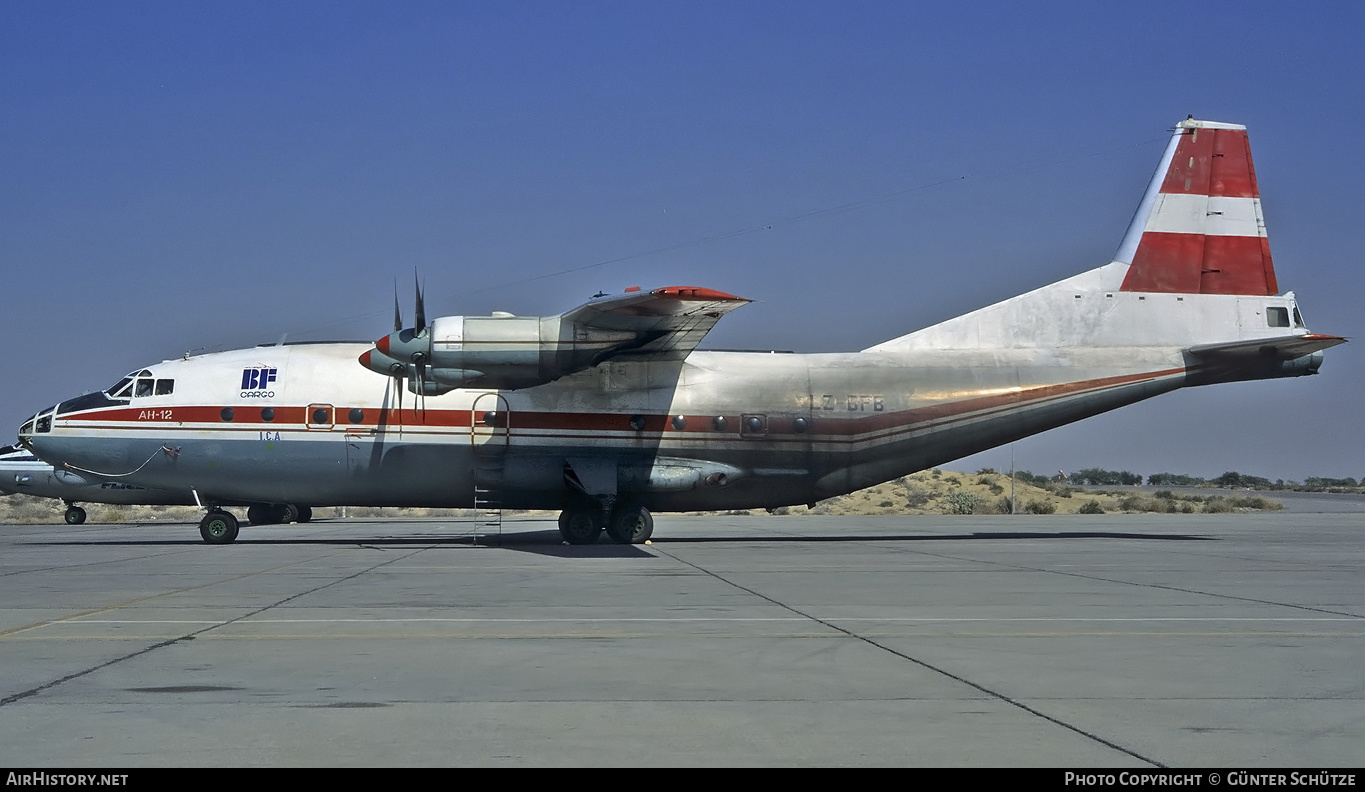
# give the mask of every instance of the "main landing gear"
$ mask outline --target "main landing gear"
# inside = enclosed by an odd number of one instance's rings
[[[82,508],[68,501],[65,501],[67,508],[64,514],[65,522],[70,525],[81,525],[86,521],[87,515],[86,511]]]
[[[618,503],[608,511],[598,504],[590,501],[578,501],[566,508],[559,516],[559,528],[561,535],[567,543],[577,545],[597,543],[604,530],[613,541],[622,544],[643,544],[651,538],[653,529],[653,517],[644,506],[631,502]]]
[[[247,521],[254,525],[288,523],[305,523],[311,520],[311,507],[292,504],[258,504],[249,507],[247,511]]]

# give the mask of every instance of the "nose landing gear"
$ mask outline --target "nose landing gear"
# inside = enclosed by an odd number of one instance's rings
[[[239,527],[237,519],[231,513],[214,506],[200,522],[200,535],[207,544],[230,544],[238,537]]]

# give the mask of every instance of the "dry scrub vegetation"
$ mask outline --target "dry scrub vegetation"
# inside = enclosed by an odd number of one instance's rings
[[[860,515],[965,514],[1010,514],[1010,476],[987,470],[972,474],[934,469],[913,474],[878,486],[819,502],[812,509],[804,506],[776,508],[775,514]],[[1081,490],[1057,482],[1042,487],[1015,481],[1013,502],[1021,514],[1182,513],[1208,513],[1281,510],[1283,504],[1267,498],[1214,495],[1180,495],[1165,491],[1148,493],[1120,488],[1101,491]],[[92,523],[161,522],[197,523],[203,514],[193,507],[84,504]],[[16,495],[0,498],[0,523],[63,523],[63,505],[55,500]],[[345,514],[351,518],[408,518],[441,517],[473,519],[478,512],[460,509],[415,509],[348,507]],[[331,507],[314,507],[314,519],[341,517],[342,509]],[[765,515],[764,509],[727,513]],[[508,511],[509,517],[533,513]],[[239,520],[245,517],[244,509],[236,509]]]

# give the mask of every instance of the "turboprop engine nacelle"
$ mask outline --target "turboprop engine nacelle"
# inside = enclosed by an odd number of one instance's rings
[[[383,375],[408,377],[410,389],[433,395],[468,386],[515,389],[543,384],[595,365],[609,352],[638,345],[648,340],[630,331],[581,326],[559,315],[544,317],[517,317],[507,313],[484,317],[455,316],[436,318],[429,327],[399,330],[379,340],[374,347],[359,358],[362,365]]]

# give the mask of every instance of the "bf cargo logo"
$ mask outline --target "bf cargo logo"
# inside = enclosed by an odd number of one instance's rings
[[[276,395],[270,385],[277,381],[277,368],[247,368],[243,370],[240,397],[245,398],[271,398]]]

